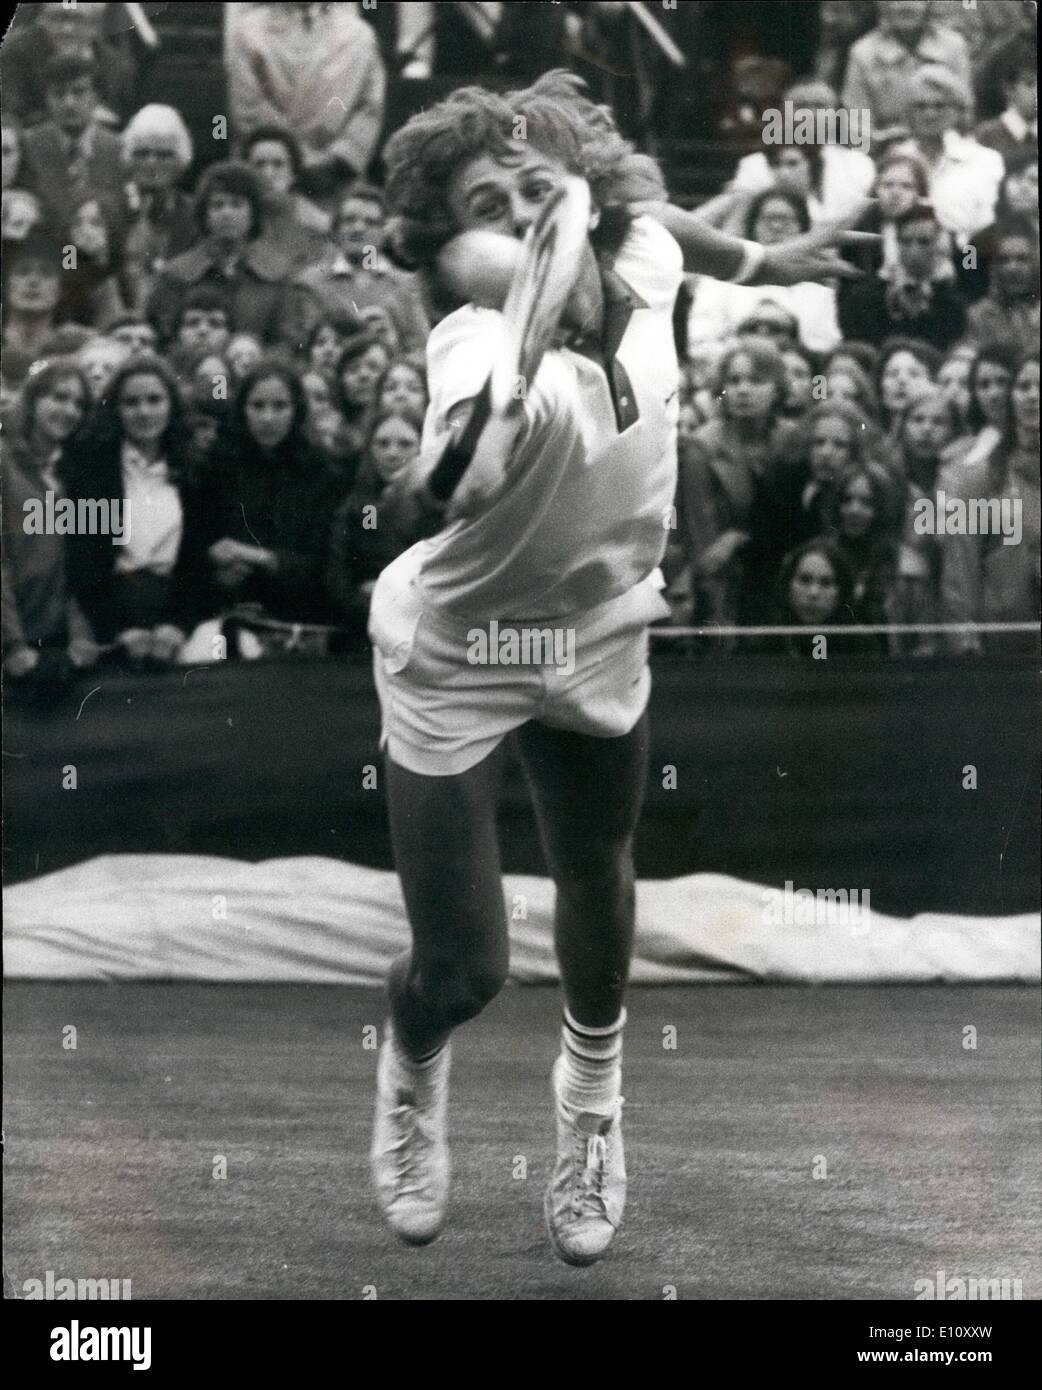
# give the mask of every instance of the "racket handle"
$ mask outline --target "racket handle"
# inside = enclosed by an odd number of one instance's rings
[[[489,376],[474,401],[465,426],[458,436],[450,440],[427,480],[427,488],[433,498],[441,502],[448,502],[471,462],[482,432],[490,417],[491,381]]]

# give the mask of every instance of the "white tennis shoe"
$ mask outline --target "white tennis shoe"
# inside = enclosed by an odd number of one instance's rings
[[[561,1098],[559,1084],[560,1058],[554,1067],[553,1084],[556,1106],[557,1160],[544,1200],[544,1215],[553,1250],[564,1262],[579,1266],[590,1265],[606,1254],[621,1223],[626,1195],[626,1178],[621,1125],[622,1097],[616,1103],[613,1113],[606,1115],[577,1111]]]
[[[390,1227],[406,1244],[423,1245],[434,1240],[442,1228],[447,1207],[451,1168],[447,1139],[448,1083],[452,1048],[448,1041],[431,1064],[422,1068],[411,1063],[392,1042],[388,1026],[378,1057],[376,1115],[370,1156],[372,1176],[378,1203]]]

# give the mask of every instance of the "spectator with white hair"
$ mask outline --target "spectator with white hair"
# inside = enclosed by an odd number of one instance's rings
[[[816,151],[820,158],[820,168],[814,186],[805,191],[812,223],[847,216],[870,191],[875,177],[875,167],[867,151],[832,142],[806,145],[803,149]],[[842,126],[840,102],[837,94],[827,83],[815,80],[796,83],[784,93],[783,103],[791,103],[794,124],[804,118],[801,113],[836,113],[830,122],[833,131],[838,132]],[[731,187],[736,191],[758,193],[774,185],[779,176],[777,161],[771,158],[775,151],[781,152],[785,147],[774,147],[771,152],[756,152],[741,158]]]
[[[122,159],[131,179],[125,184],[121,210],[125,286],[133,308],[140,311],[146,303],[166,263],[190,247],[198,236],[191,196],[176,185],[192,163],[193,147],[189,131],[179,112],[171,106],[151,102],[135,112],[122,134]]]
[[[894,145],[894,152],[917,154],[927,165],[930,199],[942,226],[952,233],[960,248],[967,245],[974,234],[993,224],[1004,168],[1001,155],[958,131],[960,115],[973,102],[968,83],[941,66],[934,65],[923,67],[909,79],[905,110],[911,138]]]
[[[843,92],[843,104],[850,109],[867,109],[871,114],[873,144],[877,147],[905,134],[906,101],[909,84],[919,68],[925,65],[941,67],[952,74],[970,91],[971,67],[967,43],[960,33],[932,22],[929,0],[879,0],[877,7],[877,26],[855,43],[850,50]]]

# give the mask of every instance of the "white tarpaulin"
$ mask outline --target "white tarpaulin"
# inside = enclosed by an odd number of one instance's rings
[[[389,964],[409,941],[398,879],[389,872],[318,857],[278,859],[255,864],[217,857],[113,854],[19,884],[5,893],[5,972],[8,979],[170,980],[382,984]],[[642,984],[720,981],[829,982],[1036,982],[1040,976],[1039,916],[990,918],[924,913],[906,921],[873,910],[845,913],[841,904],[818,902],[813,913],[800,895],[707,873],[665,881],[641,881],[638,886],[638,937],[632,980]],[[507,876],[503,881],[512,942],[511,978],[522,983],[551,983],[558,978],[551,940],[553,885],[545,878]]]

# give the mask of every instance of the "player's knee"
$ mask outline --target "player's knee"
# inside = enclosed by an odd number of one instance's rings
[[[456,1026],[476,1016],[493,1000],[505,984],[507,973],[506,965],[493,962],[470,962],[456,967],[442,975],[438,981],[438,995],[442,1014],[449,1023]]]

